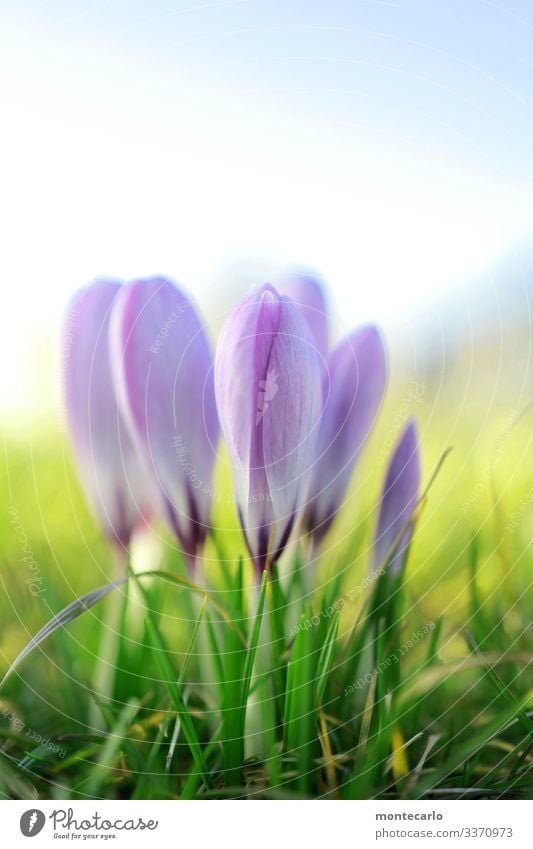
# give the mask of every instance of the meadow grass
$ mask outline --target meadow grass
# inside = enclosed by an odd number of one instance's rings
[[[56,629],[24,658],[0,689],[0,793],[3,798],[311,798],[348,799],[391,798],[522,798],[531,796],[533,721],[530,705],[531,646],[528,633],[532,566],[530,477],[520,424],[505,436],[505,418],[467,451],[471,434],[463,432],[431,487],[420,513],[405,576],[393,582],[387,571],[369,576],[375,499],[385,468],[370,451],[332,533],[314,563],[304,543],[293,546],[278,570],[255,588],[230,500],[215,504],[215,528],[195,576],[189,577],[175,545],[164,533],[137,540],[126,581],[97,602],[90,596],[66,613],[67,624]],[[6,436],[6,472],[0,528],[3,540],[0,570],[0,653],[3,673],[43,626],[76,599],[114,579],[111,555],[84,503],[63,440],[46,432]],[[114,608],[117,635],[115,656],[110,656],[112,699],[94,692],[95,670],[104,662],[101,645]],[[444,447],[436,428],[421,435],[426,483]],[[229,491],[222,478],[216,487]]]

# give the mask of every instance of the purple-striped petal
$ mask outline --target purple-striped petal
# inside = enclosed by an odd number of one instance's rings
[[[315,454],[316,441],[318,437],[322,402],[320,362],[301,317],[290,301],[283,298],[281,302],[279,326],[272,348],[268,368],[270,373],[277,376],[277,390],[263,418],[263,444],[264,458],[274,515],[284,519],[296,516],[307,499],[310,473]],[[283,533],[283,521],[274,540],[274,548],[280,545],[279,532]]]
[[[319,541],[329,528],[343,501],[356,462],[376,420],[382,401],[386,384],[386,354],[381,336],[375,327],[367,326],[356,331],[341,341],[328,358],[323,382],[324,402],[317,447],[317,458],[313,468],[308,509],[306,515],[307,527]]]
[[[112,360],[120,405],[148,469],[156,482],[164,512],[171,527],[178,537],[187,556],[193,560],[202,544],[208,528],[212,496],[212,478],[218,438],[218,424],[214,397],[212,355],[205,331],[191,302],[175,285],[162,277],[133,281],[126,285],[117,300],[112,316],[111,339]]]
[[[323,285],[319,279],[310,275],[295,273],[282,277],[278,283],[277,288],[281,295],[286,295],[295,303],[308,324],[318,352],[324,361],[328,353],[329,323],[327,305]]]
[[[119,282],[103,280],[91,284],[76,295],[70,302],[64,322],[62,348],[66,412],[75,455],[88,498],[107,536],[113,543],[127,546],[136,525],[149,515],[148,489],[139,457],[119,412],[110,369],[108,341],[110,314],[121,287]]]
[[[294,304],[287,298],[281,298],[274,288],[267,285],[245,297],[230,314],[223,328],[217,348],[215,375],[216,398],[221,425],[227,444],[233,469],[234,485],[240,519],[250,552],[259,572],[278,557],[285,546],[295,521],[305,501],[309,469],[312,461],[321,406],[320,364],[308,327]]]
[[[397,444],[389,465],[380,502],[377,528],[374,546],[374,569],[387,566],[394,575],[402,571],[413,530],[410,520],[418,500],[421,474],[418,438],[415,420],[410,420]]]

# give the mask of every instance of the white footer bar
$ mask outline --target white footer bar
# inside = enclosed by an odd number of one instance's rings
[[[358,801],[257,801],[112,801],[38,802],[0,801],[2,827],[0,843],[8,849],[20,846],[44,847],[70,844],[125,847],[186,847],[190,849],[329,849],[365,849],[369,847],[471,847],[508,847],[512,849],[530,849],[533,845],[530,802],[471,800],[406,802]]]

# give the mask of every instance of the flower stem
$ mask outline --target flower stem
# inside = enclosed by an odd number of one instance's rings
[[[116,681],[117,667],[121,636],[120,629],[127,602],[127,584],[124,584],[120,591],[116,590],[108,596],[102,621],[102,631],[98,655],[95,666],[93,683],[96,695],[104,702],[109,702],[113,700]],[[125,548],[113,547],[112,580],[117,580],[127,574],[129,555]],[[93,702],[90,707],[89,714],[89,723],[93,728],[104,730],[106,726],[99,707]]]

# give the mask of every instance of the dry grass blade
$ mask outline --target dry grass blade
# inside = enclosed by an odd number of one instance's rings
[[[318,735],[322,750],[327,778],[328,786],[327,795],[334,799],[338,799],[338,785],[336,773],[336,765],[329,736],[326,719],[323,710],[319,710],[319,724]]]

